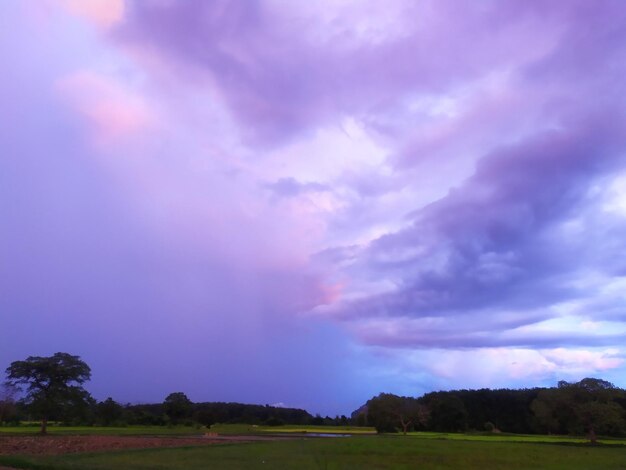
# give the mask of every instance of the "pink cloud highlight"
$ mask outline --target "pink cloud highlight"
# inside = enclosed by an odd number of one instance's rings
[[[156,123],[155,115],[142,95],[129,89],[114,79],[104,75],[85,70],[74,73],[59,80],[56,85],[57,90],[66,98],[73,108],[86,118],[93,127],[96,140],[100,142],[108,142],[139,132]]]
[[[61,5],[71,13],[84,18],[100,27],[107,28],[123,20],[125,9],[125,4],[124,0],[61,0]]]

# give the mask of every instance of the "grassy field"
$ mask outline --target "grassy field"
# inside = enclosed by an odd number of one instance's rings
[[[163,426],[90,427],[52,426],[48,427],[48,433],[52,435],[107,435],[130,436],[196,436],[209,432],[221,435],[235,435],[300,434],[336,434],[369,435],[375,434],[374,428],[368,427],[344,426],[298,426],[294,425],[273,427],[244,424],[217,424],[208,429],[204,427],[180,426],[171,427]],[[425,432],[411,432],[408,436],[424,439],[438,439],[472,441],[507,442],[564,443],[577,444],[588,442],[584,437],[509,434],[481,433],[447,433]],[[18,426],[16,427],[0,427],[0,435],[11,435],[38,434],[39,426]],[[599,438],[600,443],[609,445],[613,444],[626,445],[626,439],[619,439]]]
[[[21,468],[60,470],[92,470],[115,469],[139,470],[212,469],[340,469],[364,468],[391,469],[520,469],[538,468],[571,470],[576,469],[626,469],[626,447],[573,445],[509,442],[468,441],[444,439],[420,438],[416,436],[363,436],[359,437],[296,440],[167,449],[157,449],[33,458],[0,457],[0,464],[11,465]]]
[[[291,434],[296,433],[354,434],[375,434],[374,429],[365,427],[335,426],[278,426],[274,427],[243,424],[215,424],[210,430],[204,427],[182,426],[169,427],[165,426],[137,426],[115,427],[83,426],[79,427],[65,426],[48,426],[48,433],[52,435],[120,435],[124,436],[143,435],[155,436],[196,435],[212,432],[222,435],[257,435],[283,433]],[[0,434],[10,435],[35,434],[39,433],[39,426],[16,426],[14,427],[0,427]]]
[[[475,441],[498,442],[518,442],[552,444],[560,443],[565,444],[584,444],[588,443],[588,439],[584,437],[553,435],[533,435],[494,433],[447,433],[425,432],[414,432],[407,435],[423,439],[439,439],[452,440]],[[626,446],[626,439],[610,438],[599,438],[598,443],[606,445],[611,445]]]
[[[332,426],[290,425],[270,427],[271,426],[240,425],[232,424],[218,424],[211,427],[210,432],[216,432],[219,434],[270,434],[284,433],[289,434],[310,433],[333,434],[353,434],[360,435],[376,433],[374,427],[341,426]]]
[[[187,426],[177,426],[173,427],[161,426],[137,426],[115,427],[85,426],[49,426],[47,430],[49,435],[126,435],[131,436],[144,435],[151,436],[192,435],[198,435],[208,431],[206,428],[198,428]],[[39,434],[39,426],[13,426],[11,427],[0,427],[0,435],[12,435]]]

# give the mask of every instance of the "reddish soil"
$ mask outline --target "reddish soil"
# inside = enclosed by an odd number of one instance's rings
[[[153,437],[118,436],[0,436],[0,455],[55,455],[68,453],[91,452],[160,447],[173,447],[216,444],[227,442],[226,440],[209,437],[199,438]]]

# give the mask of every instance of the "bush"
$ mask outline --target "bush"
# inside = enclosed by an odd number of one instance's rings
[[[268,426],[281,426],[285,424],[285,422],[281,419],[274,417],[270,417],[270,418],[266,420],[264,424]]]

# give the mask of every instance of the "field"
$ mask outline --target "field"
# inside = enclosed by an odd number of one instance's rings
[[[191,437],[185,434],[190,428],[109,428],[109,437],[117,430],[127,437],[140,431],[153,436],[161,434],[165,440],[173,441],[178,434],[182,447],[157,448],[73,454],[28,456],[24,455],[0,456],[0,464],[16,468],[60,470],[79,469],[91,470],[120,468],[129,470],[150,469],[254,469],[258,468],[301,469],[332,469],[365,468],[388,469],[527,469],[531,468],[570,469],[626,469],[626,440],[609,440],[610,445],[591,446],[572,439],[549,436],[524,436],[418,433],[407,435],[354,435],[350,437],[314,438],[292,433],[326,433],[328,429],[321,427],[288,427],[283,439],[254,441],[254,439],[274,439],[277,428],[255,428],[250,442],[242,442],[235,434],[246,426],[235,426],[222,426],[222,433],[227,439],[220,443],[204,442],[200,445],[188,445]],[[85,435],[93,432],[94,428],[75,428],[71,432]],[[56,439],[64,439],[62,428],[51,428],[58,433]]]
[[[182,426],[169,427],[165,426],[135,426],[113,427],[89,426],[56,426],[52,425],[48,427],[48,435],[79,435],[160,436],[164,435],[171,436],[198,435],[208,432],[224,435],[259,435],[280,433],[281,434],[317,433],[342,434],[375,434],[375,428],[350,426],[301,426],[295,425],[275,427],[244,424],[217,424],[212,426],[210,430],[204,427]],[[0,436],[5,435],[38,434],[39,425],[23,426],[0,427]]]

